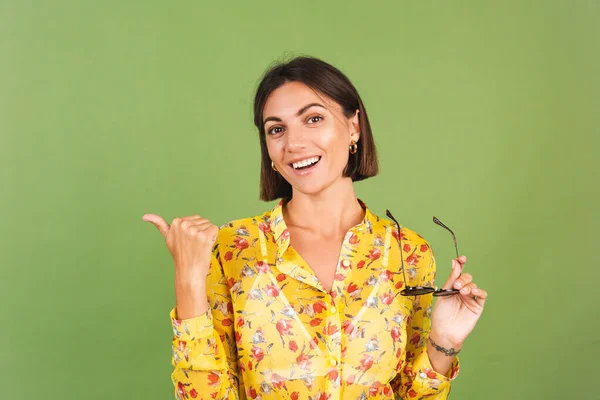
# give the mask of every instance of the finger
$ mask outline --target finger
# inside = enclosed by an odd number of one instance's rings
[[[194,216],[182,217],[181,216],[182,226],[184,226],[191,227],[203,224],[208,222],[210,221],[206,218],[201,217],[197,215]]]
[[[151,223],[155,225],[164,238],[166,239],[170,226],[163,218],[155,214],[145,214],[142,218],[143,220]]]
[[[472,275],[467,273],[462,275],[454,282],[453,287],[455,289],[461,289],[467,285],[472,282]]]
[[[467,261],[467,257],[464,255],[460,256],[457,259],[460,264],[464,266],[464,263],[465,265]]]
[[[194,220],[199,218],[203,218],[197,214],[194,215],[181,217],[179,218],[182,220]]]
[[[210,228],[214,226],[210,221],[206,220],[205,222],[202,222],[198,224],[193,225],[193,228],[198,232],[209,230],[210,230]]]
[[[473,282],[471,282],[469,283],[460,289],[460,293],[463,295],[468,295],[473,294],[474,296],[473,290],[476,289],[477,289],[477,285]]]
[[[188,219],[179,218],[181,219],[180,223],[182,227],[186,229],[193,228],[196,230],[204,230],[208,227],[212,225],[213,225],[208,219],[200,217],[195,218],[189,217],[185,217],[183,217]]]
[[[204,227],[202,229],[204,230],[206,226],[211,226],[212,224],[208,219],[204,218],[198,218],[191,221],[193,225],[198,227],[200,226]]]
[[[488,292],[480,288],[477,288],[472,291],[472,294],[474,298],[480,306],[483,306],[488,296]]]
[[[463,270],[466,263],[461,263],[460,258],[454,258],[456,259],[452,259],[452,264],[454,268],[454,265],[458,266],[461,270],[462,272],[462,268]]]
[[[454,259],[452,261],[452,270],[450,276],[443,286],[442,289],[448,289],[452,288],[456,280],[461,276],[462,268],[460,264]]]
[[[218,235],[218,231],[219,231],[218,227],[213,224],[209,221],[208,220],[205,222],[194,226],[195,231],[199,233],[202,232],[206,234],[205,236],[209,239],[212,244],[216,241]]]

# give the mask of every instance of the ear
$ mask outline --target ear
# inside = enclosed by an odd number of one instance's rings
[[[354,115],[350,119],[351,131],[350,129],[351,136],[350,138],[356,142],[358,142],[360,138],[360,129],[359,114],[359,110],[357,109]]]

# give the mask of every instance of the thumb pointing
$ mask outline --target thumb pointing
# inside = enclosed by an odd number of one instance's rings
[[[145,214],[142,218],[143,220],[151,223],[156,226],[159,231],[165,239],[166,241],[167,234],[170,228],[170,225],[161,217],[157,215],[153,214]]]

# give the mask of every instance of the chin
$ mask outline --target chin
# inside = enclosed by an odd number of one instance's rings
[[[325,183],[310,182],[306,182],[301,185],[293,185],[293,192],[308,196],[314,196],[318,195],[324,191],[332,185]]]
[[[312,189],[302,188],[294,188],[293,192],[297,194],[300,194],[306,196],[315,196],[322,192],[322,190],[318,189],[310,190]]]

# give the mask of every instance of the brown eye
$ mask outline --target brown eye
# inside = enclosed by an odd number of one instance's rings
[[[311,122],[314,123],[318,122],[318,121],[324,119],[320,116],[313,116],[308,119],[309,123],[312,121],[313,121],[315,122]],[[316,122],[315,120],[316,118],[317,120]]]
[[[282,128],[277,126],[269,129],[267,133],[270,135],[274,135],[282,132]],[[275,131],[278,130],[280,131]]]

